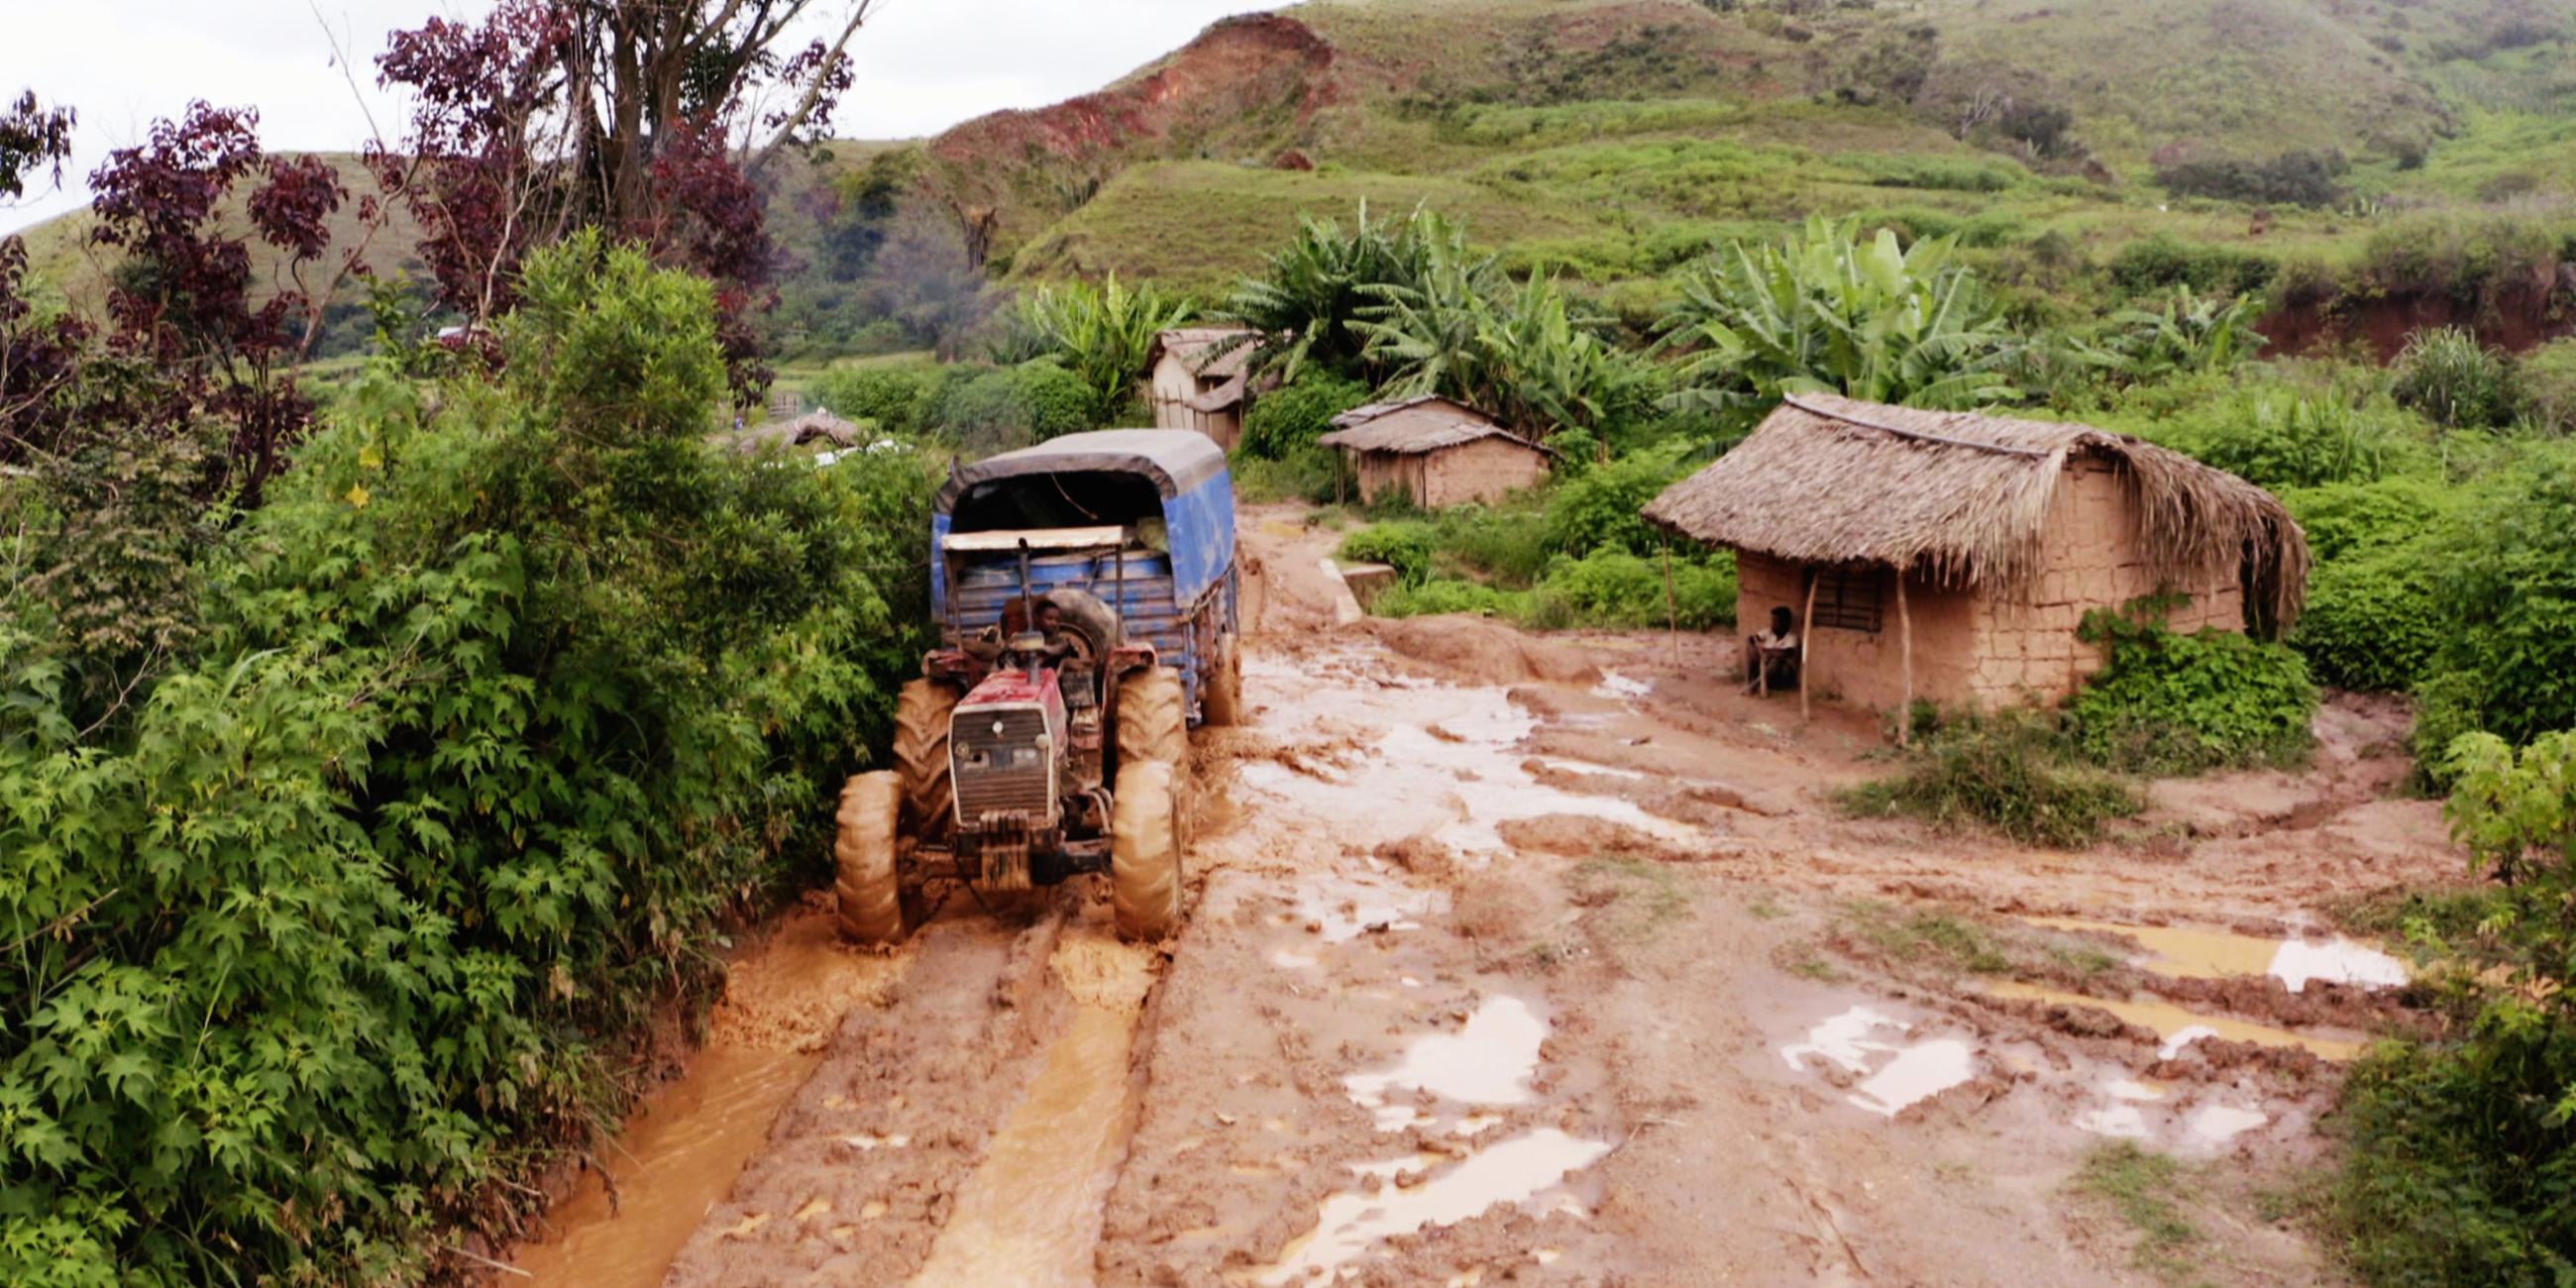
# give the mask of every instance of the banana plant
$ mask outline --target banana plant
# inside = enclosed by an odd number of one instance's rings
[[[1150,283],[1130,290],[1113,274],[1101,285],[1079,282],[1039,288],[1021,302],[1019,321],[1088,386],[1095,400],[1093,421],[1105,424],[1133,394],[1136,383],[1145,373],[1159,333],[1188,320],[1195,310],[1188,301],[1164,295]]]
[[[2108,348],[2116,357],[2121,376],[2144,383],[2183,374],[2225,372],[2254,355],[2266,341],[2253,327],[2255,311],[2250,297],[2199,296],[2187,284],[2177,284],[2170,295],[2161,298],[2150,308],[2129,308],[2112,314]]]
[[[2015,398],[2019,393],[2004,371],[2023,344],[2003,320],[2002,310],[1969,269],[1954,262],[1955,245],[1947,239],[1924,239],[1904,248],[1890,230],[1862,242],[1857,219],[1834,222],[1811,216],[1801,231],[1773,245],[1731,243],[1683,276],[1680,303],[1658,324],[1660,350],[1682,354],[1674,373],[1678,389],[1665,400],[1673,409],[1736,412],[1766,408],[1787,393],[1832,392],[1872,401],[1936,408],[1967,408]]]

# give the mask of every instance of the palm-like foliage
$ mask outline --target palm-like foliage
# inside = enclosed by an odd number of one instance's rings
[[[1676,409],[1736,411],[1765,408],[1786,393],[1833,392],[1873,401],[1934,408],[1969,408],[2012,398],[2018,392],[2002,372],[2021,342],[2003,321],[2001,309],[1969,270],[1953,262],[1954,245],[1946,239],[1924,239],[1906,249],[1885,229],[1869,242],[1858,241],[1858,220],[1834,223],[1812,216],[1800,233],[1766,247],[1734,242],[1684,276],[1681,303],[1659,324],[1663,346],[1685,352],[1676,372],[1680,388],[1666,401]]]
[[[1145,374],[1158,334],[1189,319],[1195,310],[1188,301],[1166,296],[1150,283],[1128,290],[1113,273],[1104,284],[1074,283],[1039,288],[1020,303],[1018,317],[1006,325],[1024,327],[1085,384],[1095,397],[1094,422],[1106,422],[1133,395],[1136,383]]]
[[[1485,410],[1525,432],[1544,437],[1568,427],[1595,431],[1643,411],[1651,404],[1652,374],[1640,360],[1601,338],[1606,319],[1580,314],[1574,301],[1551,280],[1535,276],[1517,289],[1511,288],[1492,258],[1467,250],[1461,237],[1449,236],[1430,243],[1420,280],[1414,285],[1377,285],[1366,289],[1373,302],[1353,326],[1367,339],[1363,357],[1389,372],[1383,391],[1396,397],[1441,393]]]
[[[2185,374],[2225,372],[2253,355],[2265,341],[2254,329],[2255,309],[2250,297],[2203,296],[2180,284],[2151,308],[2131,308],[2112,314],[2108,346],[2126,378],[2144,383]]]
[[[1363,202],[1354,227],[1347,233],[1337,222],[1300,215],[1298,233],[1287,246],[1268,256],[1263,273],[1242,281],[1220,316],[1268,338],[1253,362],[1254,370],[1292,380],[1311,364],[1348,376],[1362,374],[1367,337],[1358,327],[1378,288],[1420,285],[1435,246],[1459,246],[1464,242],[1456,226],[1419,207],[1402,221],[1374,221]]]

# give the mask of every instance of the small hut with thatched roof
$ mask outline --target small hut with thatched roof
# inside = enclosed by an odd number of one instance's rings
[[[1645,516],[1671,532],[1738,551],[1739,619],[1750,630],[1786,605],[1800,621],[1803,687],[1872,708],[1909,706],[1917,697],[1955,706],[2050,702],[2070,694],[2104,663],[2099,649],[2076,636],[2085,614],[2161,593],[2188,597],[2166,617],[2173,630],[2286,630],[2302,606],[2311,559],[2304,534],[2279,501],[2261,488],[2165,448],[2090,427],[1886,406],[1826,395],[1793,395],[1743,444],[1650,502]]]
[[[1174,328],[1160,333],[1149,357],[1148,393],[1157,428],[1192,429],[1205,434],[1230,453],[1241,436],[1243,406],[1249,390],[1249,365],[1256,348],[1257,333],[1239,327]]]
[[[1365,502],[1389,491],[1400,492],[1421,508],[1434,509],[1473,502],[1495,503],[1514,491],[1535,486],[1546,479],[1555,451],[1519,435],[1484,414],[1446,397],[1422,396],[1396,402],[1363,405],[1333,419],[1334,430],[1317,438],[1319,445],[1340,450],[1348,460]]]

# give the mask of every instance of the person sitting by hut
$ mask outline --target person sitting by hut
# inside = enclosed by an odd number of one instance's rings
[[[1745,693],[1767,693],[1772,687],[1793,688],[1799,683],[1798,668],[1799,641],[1797,624],[1792,610],[1784,605],[1772,609],[1770,630],[1747,637],[1743,662],[1744,688]]]

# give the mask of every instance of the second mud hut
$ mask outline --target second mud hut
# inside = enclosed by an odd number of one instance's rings
[[[1147,388],[1157,428],[1196,429],[1230,452],[1240,439],[1250,362],[1255,352],[1255,333],[1241,328],[1201,327],[1166,330],[1159,335],[1151,355]]]
[[[1792,395],[1739,447],[1655,498],[1645,516],[1671,532],[1738,551],[1739,619],[1750,629],[1783,605],[1797,615],[1804,658],[1802,687],[1871,708],[1908,707],[1918,698],[1961,707],[2053,702],[2070,694],[2104,664],[2099,648],[2077,637],[2084,615],[2162,593],[2185,597],[2166,617],[2171,629],[2286,630],[2301,610],[2311,561],[2305,535],[2277,499],[2257,486],[2162,447],[2084,426],[1902,408],[1825,395]]]
[[[1467,503],[1500,501],[1511,492],[1535,486],[1547,477],[1554,451],[1516,434],[1484,414],[1447,398],[1427,396],[1359,407],[1333,419],[1334,429],[1316,439],[1320,445],[1340,450],[1349,462],[1364,503],[1390,491],[1401,493],[1422,509],[1434,509]]]

